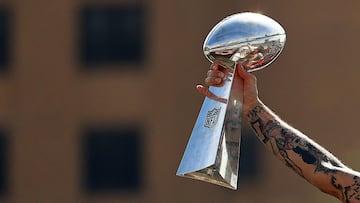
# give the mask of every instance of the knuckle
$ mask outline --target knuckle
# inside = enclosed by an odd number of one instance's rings
[[[217,74],[218,77],[223,78],[225,77],[225,73],[221,71],[220,70]]]
[[[222,66],[220,62],[216,62],[212,64],[212,70],[218,70],[222,68]]]
[[[210,78],[208,77],[206,78],[205,78],[204,82],[206,83],[204,84],[210,85]]]

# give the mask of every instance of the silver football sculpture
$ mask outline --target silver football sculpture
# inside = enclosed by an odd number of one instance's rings
[[[277,58],[284,46],[286,38],[285,31],[279,23],[264,15],[256,13],[247,12],[243,13],[235,14],[224,19],[215,26],[210,32],[206,38],[203,47],[204,54],[210,62],[221,61],[226,64],[230,63],[229,69],[233,63],[241,63],[246,70],[251,71],[262,69],[267,66]]]
[[[267,66],[276,59],[282,50],[285,44],[286,36],[285,32],[281,25],[272,19],[264,15],[256,13],[246,12],[232,15],[219,22],[210,32],[206,38],[203,47],[204,54],[209,61],[221,63],[224,67],[228,69],[228,74],[222,87],[210,87],[209,90],[219,97],[225,99],[225,102],[206,97],[200,111],[176,175],[187,177],[212,183],[236,190],[237,188],[240,152],[242,111],[243,97],[243,84],[240,78],[235,78],[236,64],[240,62],[247,71],[253,71],[261,69]]]

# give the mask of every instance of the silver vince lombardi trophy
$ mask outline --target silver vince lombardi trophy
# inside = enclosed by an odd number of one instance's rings
[[[281,25],[272,19],[261,14],[249,12],[245,12],[232,15],[219,22],[210,32],[206,38],[203,46],[203,50],[206,57],[210,62],[220,62],[227,70],[228,74],[222,87],[210,87],[210,91],[221,98],[225,98],[227,102],[214,100],[206,97],[200,111],[178,170],[177,175],[205,181],[236,190],[238,177],[240,152],[242,109],[243,99],[243,81],[239,81],[233,82],[236,64],[240,62],[246,71],[253,71],[261,69],[267,66],[276,59],[282,50],[285,44],[286,36],[285,32]],[[237,77],[236,80],[242,80]]]

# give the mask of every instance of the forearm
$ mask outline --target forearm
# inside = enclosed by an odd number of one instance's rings
[[[259,138],[273,154],[279,158],[283,163],[294,171],[299,175],[323,191],[337,197],[345,202],[349,202],[350,194],[346,194],[347,187],[353,186],[354,191],[352,191],[353,196],[351,198],[355,199],[359,197],[358,191],[360,186],[357,175],[343,164],[339,160],[326,150],[302,133],[288,125],[284,122],[263,104],[260,102],[247,112],[248,120]],[[352,184],[342,180],[345,179],[351,176],[353,180]]]

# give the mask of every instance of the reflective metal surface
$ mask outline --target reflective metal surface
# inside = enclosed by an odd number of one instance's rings
[[[241,122],[243,98],[243,84],[242,79],[236,76],[236,64],[241,63],[246,70],[251,71],[262,69],[275,60],[282,50],[284,46],[286,37],[284,29],[276,22],[270,18],[260,14],[247,12],[233,15],[226,18],[217,24],[210,32],[205,40],[203,48],[205,56],[212,62],[219,61],[227,68],[229,73],[222,87],[210,87],[210,91],[218,96],[227,100],[227,103],[216,101],[206,97],[202,106],[176,175],[178,175],[205,181],[233,189],[237,189],[237,185],[239,166],[241,131]]]
[[[245,68],[249,71],[252,71],[264,68],[272,62],[281,52],[284,46],[286,38],[285,32],[281,25],[272,19],[266,16],[260,14],[247,12],[233,15],[226,18],[216,25],[210,32],[205,40],[203,48],[205,56],[212,62],[217,61],[222,61],[226,64],[229,64],[229,68],[233,67],[233,63],[237,62],[242,63]]]

